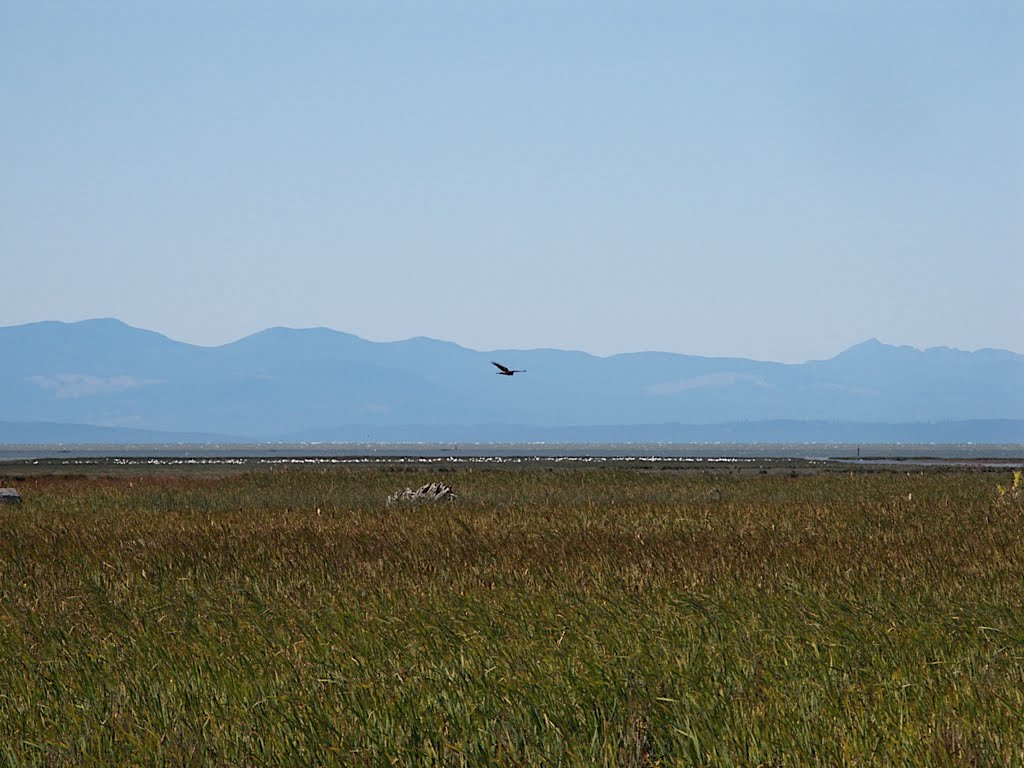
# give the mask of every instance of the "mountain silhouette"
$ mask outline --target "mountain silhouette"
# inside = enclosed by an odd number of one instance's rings
[[[375,435],[459,435],[465,440],[512,429],[519,440],[569,427],[581,434],[599,428],[601,435],[627,434],[638,425],[700,426],[765,422],[891,424],[986,421],[1003,424],[1024,419],[1024,356],[1003,350],[962,351],[945,347],[922,350],[867,340],[829,359],[792,364],[647,352],[598,357],[581,352],[550,349],[474,351],[450,342],[420,337],[397,342],[373,342],[326,328],[301,329],[271,328],[217,348],[191,345],[108,318],[71,323],[45,322],[0,328],[0,422],[80,425],[128,430],[234,436],[249,439],[389,439]],[[491,359],[531,372],[526,377],[495,377]]]

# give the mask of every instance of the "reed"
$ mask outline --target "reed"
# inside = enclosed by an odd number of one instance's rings
[[[9,766],[134,765],[674,766],[679,765],[1003,765],[1024,763],[1024,564],[1021,557],[1024,505],[998,498],[993,475],[971,471],[750,474],[588,468],[554,471],[542,465],[515,470],[458,469],[442,476],[460,495],[454,504],[385,507],[388,493],[438,479],[436,471],[395,472],[396,467],[249,471],[228,475],[118,473],[26,476],[18,485],[25,502],[0,509],[0,761]]]

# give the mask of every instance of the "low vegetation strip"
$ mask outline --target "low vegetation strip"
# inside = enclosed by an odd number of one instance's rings
[[[452,504],[385,506],[397,482],[390,467],[334,467],[245,472],[229,476],[140,474],[4,477],[21,492],[23,504],[0,506],[0,759],[8,766],[137,765],[677,766],[690,765],[1006,765],[1024,762],[1023,504],[995,490],[1003,475],[975,471],[759,473],[652,472],[639,469],[461,469],[443,477],[459,494]],[[417,487],[438,478],[420,471],[401,474],[401,484]]]

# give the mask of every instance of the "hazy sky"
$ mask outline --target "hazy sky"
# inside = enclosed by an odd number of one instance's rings
[[[53,3],[6,1],[0,9],[0,325],[109,316],[189,342],[217,345],[269,326],[327,326],[378,341],[430,335],[479,349],[550,346],[598,353],[655,350],[791,361],[828,357],[871,336],[897,345],[1024,348],[1024,2],[945,2],[401,3]]]

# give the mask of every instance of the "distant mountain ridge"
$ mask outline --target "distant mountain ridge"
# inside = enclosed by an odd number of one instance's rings
[[[1004,424],[1024,419],[1024,355],[991,349],[968,352],[942,347],[922,350],[867,340],[829,359],[793,364],[648,352],[598,357],[581,352],[549,349],[478,351],[423,337],[394,342],[373,342],[326,328],[303,329],[271,328],[219,347],[198,347],[107,318],[74,323],[46,322],[0,328],[0,422],[77,425],[191,435],[231,435],[256,440],[309,439],[362,432],[360,439],[393,439],[373,435],[428,434],[460,434],[460,439],[512,430],[521,441],[533,434],[583,434],[599,430],[602,440],[616,440],[615,434],[698,434],[691,428],[746,425],[744,434],[767,433],[750,425],[774,422],[774,434],[829,433],[821,424],[888,424],[909,433],[911,424],[962,423],[945,431],[964,435],[963,422],[989,422],[980,433],[1018,434]],[[492,359],[529,372],[512,378],[493,375]],[[941,436],[944,429],[932,426],[929,433]],[[16,442],[6,438],[0,424],[0,442]]]

